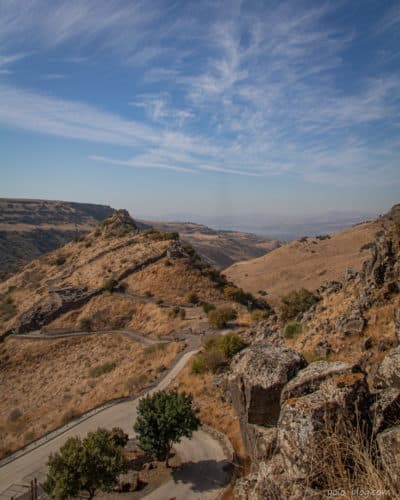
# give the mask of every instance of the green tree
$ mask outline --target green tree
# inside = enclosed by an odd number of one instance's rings
[[[59,452],[51,455],[48,462],[48,473],[44,488],[51,498],[61,500],[78,495],[82,491],[87,491],[90,500],[94,497],[96,490],[108,492],[117,484],[119,475],[126,471],[126,464],[123,454],[123,447],[127,441],[127,437],[121,429],[115,428],[111,431],[99,428],[96,432],[89,432],[83,440],[78,437],[69,438],[61,448]]]
[[[150,454],[160,460],[165,460],[166,466],[168,466],[168,459],[173,443],[179,443],[182,437],[192,438],[192,432],[197,430],[201,423],[197,416],[199,410],[193,407],[193,400],[191,395],[184,392],[180,393],[176,391],[170,392],[160,391],[140,399],[138,410],[138,417],[134,426],[134,430],[138,437],[138,443],[142,450]]]

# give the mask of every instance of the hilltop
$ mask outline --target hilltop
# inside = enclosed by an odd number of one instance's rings
[[[43,254],[52,251],[75,238],[90,231],[114,211],[110,206],[85,203],[44,200],[35,200],[3,198],[0,202],[0,280],[6,278],[18,270],[24,265]],[[137,220],[137,226],[141,229],[155,229],[164,232],[178,232],[181,236],[181,240],[193,246],[198,254],[217,269],[222,269],[229,266],[235,262],[259,257],[280,245],[278,241],[244,232],[215,230],[199,224],[175,222],[143,221]]]
[[[103,205],[57,201],[0,198],[0,279],[4,279],[29,261],[45,253],[53,250],[77,236],[94,228],[98,222],[109,216],[114,211],[111,207]]]
[[[343,275],[348,268],[360,270],[364,261],[368,258],[368,247],[375,238],[375,235],[383,230],[383,217],[374,221],[361,223],[334,234],[314,237],[305,237],[286,244],[259,258],[236,263],[224,270],[226,277],[245,290],[254,294],[266,292],[269,301],[273,304],[278,304],[281,297],[294,289],[306,288],[312,291],[317,289],[323,282],[337,279]]]

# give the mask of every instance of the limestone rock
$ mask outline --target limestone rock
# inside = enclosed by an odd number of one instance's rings
[[[382,391],[376,395],[376,399],[370,408],[370,417],[373,424],[373,430],[375,434],[381,432],[390,426],[400,425],[400,389],[391,388]]]
[[[349,313],[340,315],[336,322],[336,329],[341,336],[344,337],[354,334],[361,335],[366,325],[366,321],[359,309],[355,308],[350,311]]]
[[[292,389],[285,390],[286,396],[297,393],[306,395],[299,397],[292,397],[283,404],[278,425],[278,448],[284,460],[287,475],[291,478],[297,480],[311,480],[317,472],[318,464],[315,459],[323,441],[323,436],[342,421],[353,423],[356,415],[365,415],[369,394],[368,387],[363,373],[340,372],[335,375],[326,377],[322,380],[313,382],[312,377],[304,377],[304,384],[294,382]],[[308,393],[315,386],[319,388],[314,392]]]
[[[400,480],[400,426],[397,426],[390,428],[377,435],[377,441],[383,464],[390,472],[395,483],[399,484]]]
[[[269,428],[252,424],[247,424],[247,431],[245,437],[247,438],[246,447],[252,460],[252,464],[270,459],[276,450],[277,440],[277,430],[274,426]]]
[[[272,426],[276,424],[279,417],[281,392],[285,384],[302,368],[307,364],[303,356],[292,349],[264,344],[256,344],[242,351],[235,356],[231,364],[231,373],[229,377],[229,386],[234,407],[242,421],[257,425]]]
[[[287,383],[282,392],[281,399],[281,404],[291,398],[298,398],[319,390],[322,383],[332,378],[336,378],[355,373],[360,373],[360,367],[356,364],[341,362],[336,362],[318,361],[312,363],[298,373],[292,380]]]
[[[400,346],[390,350],[377,368],[373,379],[373,383],[374,387],[379,389],[388,388],[395,388],[400,389]]]

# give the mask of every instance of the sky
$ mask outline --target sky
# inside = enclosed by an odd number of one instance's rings
[[[110,204],[139,216],[188,219],[222,216],[259,218],[276,215],[312,216],[334,212],[381,213],[400,200],[400,3],[396,0],[273,1],[199,0],[194,1],[152,0],[0,0],[0,196],[54,199]]]

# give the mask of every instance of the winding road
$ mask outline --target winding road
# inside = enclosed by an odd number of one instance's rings
[[[26,485],[35,477],[40,481],[44,479],[46,474],[46,464],[49,454],[57,451],[70,436],[83,436],[99,427],[111,428],[116,426],[120,427],[132,437],[133,433],[132,427],[137,415],[137,410],[140,397],[133,400],[119,402],[64,426],[47,439],[43,439],[39,445],[32,445],[14,459],[0,466],[0,500],[8,500],[12,497],[16,498],[27,491]],[[174,471],[171,479],[145,497],[152,500],[165,500],[172,497],[177,500],[214,499],[220,494],[229,482],[229,475],[226,471],[229,463],[220,442],[202,429],[194,433],[191,440],[184,439],[174,448],[185,464],[178,470]],[[183,355],[161,381],[146,394],[165,389],[183,368],[191,357],[197,352],[197,348],[193,348]]]

